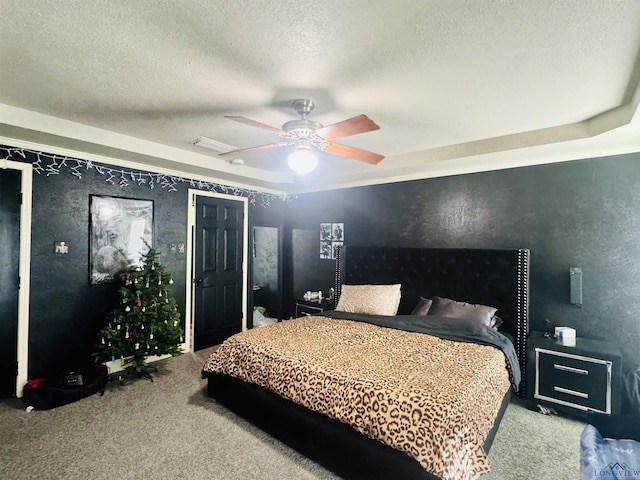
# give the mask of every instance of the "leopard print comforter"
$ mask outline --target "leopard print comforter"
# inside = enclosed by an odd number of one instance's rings
[[[503,353],[494,347],[444,340],[430,335],[402,331],[359,322],[312,316],[286,321],[236,334],[225,341],[208,359],[203,368],[204,372],[225,374],[259,385],[299,404],[348,424],[364,435],[384,443],[413,457],[428,471],[445,480],[476,479],[490,469],[482,445],[498,413],[503,397],[511,386]]]

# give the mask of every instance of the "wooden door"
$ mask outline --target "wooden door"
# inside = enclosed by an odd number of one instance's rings
[[[21,171],[0,169],[0,398],[12,396],[16,394],[17,366],[17,340],[18,318],[20,231],[21,185]]]
[[[194,349],[199,350],[220,343],[230,336],[242,330],[244,279],[243,269],[244,215],[244,203],[240,201],[213,197],[197,196],[196,201],[194,259]]]

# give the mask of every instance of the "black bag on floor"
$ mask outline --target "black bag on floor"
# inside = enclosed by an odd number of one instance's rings
[[[49,378],[41,378],[28,381],[23,390],[22,400],[27,410],[47,410],[73,402],[99,392],[102,396],[109,376],[106,365],[95,363],[78,370],[74,370]]]

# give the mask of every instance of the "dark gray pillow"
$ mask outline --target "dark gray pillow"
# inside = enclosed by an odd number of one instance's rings
[[[412,311],[410,315],[427,315],[430,308],[432,304],[432,300],[431,299],[427,299],[421,296],[419,301]]]
[[[433,302],[428,312],[428,315],[440,316],[452,318],[458,318],[472,320],[476,320],[489,327],[495,324],[494,315],[498,309],[492,307],[461,302],[445,298],[434,296],[432,300]]]
[[[495,329],[498,330],[500,326],[504,323],[502,319],[498,316],[497,315],[493,315],[492,317],[491,324],[490,326]]]

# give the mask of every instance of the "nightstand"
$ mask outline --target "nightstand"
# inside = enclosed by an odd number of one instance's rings
[[[334,301],[329,299],[315,300],[305,300],[302,298],[297,298],[295,305],[295,316],[297,317],[315,315],[328,310],[333,310],[335,307]]]
[[[608,342],[577,337],[574,343],[563,343],[552,336],[548,338],[541,332],[531,331],[527,341],[527,352],[528,404],[531,409],[537,409],[538,404],[583,417],[591,412],[610,414],[620,413],[621,403],[621,356],[617,347]]]

